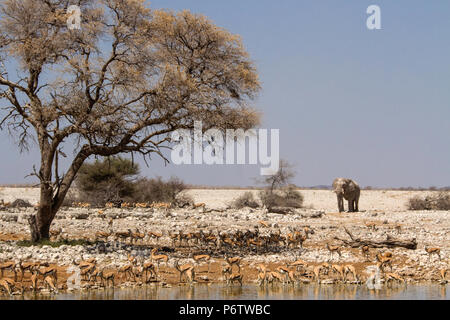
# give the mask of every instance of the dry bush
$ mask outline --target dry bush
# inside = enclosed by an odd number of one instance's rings
[[[168,181],[164,181],[160,176],[154,179],[149,179],[145,178],[138,180],[135,184],[135,191],[132,195],[133,202],[146,202],[150,203],[155,202],[159,202],[176,203],[178,200],[180,204],[184,202],[193,203],[192,197],[191,199],[186,195],[177,200],[177,196],[186,189],[186,185],[179,179],[175,177],[170,178]]]
[[[291,185],[286,188],[286,189],[283,194],[285,206],[290,207],[296,208],[300,208],[303,206],[304,198],[302,194],[298,191],[297,191],[295,186]]]
[[[177,197],[182,191],[186,189],[186,186],[180,179],[173,177],[166,181],[159,177],[152,179],[143,178],[139,179],[135,178],[139,172],[139,167],[130,160],[117,157],[110,157],[103,160],[83,164],[76,181],[79,192],[78,196],[75,194],[67,195],[64,204],[66,206],[71,206],[73,202],[88,202],[94,207],[103,207],[107,202],[120,203],[125,201],[134,203],[141,202],[165,202],[175,204]],[[194,202],[186,196],[177,200],[183,207]]]
[[[21,199],[17,199],[9,206],[12,208],[26,208],[33,207],[31,203],[29,201]]]
[[[414,196],[408,200],[408,205],[407,203],[408,210],[431,210],[430,204],[426,197],[425,199],[418,196]]]
[[[79,197],[73,197],[83,202],[87,202],[96,207],[103,207],[105,203],[120,200],[126,201],[131,200],[136,189],[136,183],[132,180],[139,172],[139,167],[130,160],[119,157],[104,158],[102,161],[97,160],[92,163],[84,163],[79,172],[76,181],[76,185],[80,192]]]
[[[259,193],[260,200],[264,206],[270,210],[275,207],[301,208],[303,205],[303,196],[297,189],[295,185],[291,184],[291,180],[295,177],[295,172],[291,164],[284,160],[280,160],[278,171],[274,174],[263,179],[263,182],[267,187]]]
[[[230,203],[230,206],[235,209],[241,209],[245,207],[256,208],[260,206],[257,201],[256,201],[252,192],[248,191],[243,194],[234,200]]]
[[[275,207],[283,207],[298,208],[302,208],[304,199],[303,195],[293,186],[288,186],[287,188],[280,190],[276,190],[272,192],[271,190],[264,190],[259,193],[260,199],[263,204],[269,209]]]
[[[191,196],[184,193],[182,193],[177,196],[173,203],[176,206],[180,208],[192,207],[194,204],[194,198]]]
[[[411,210],[450,210],[450,194],[446,192],[441,192],[434,195],[427,196],[423,198],[418,196],[409,199],[408,204],[408,209]]]

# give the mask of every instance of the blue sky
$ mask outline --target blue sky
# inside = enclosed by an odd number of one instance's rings
[[[293,163],[298,173],[294,182],[302,186],[330,184],[335,177],[342,176],[354,178],[363,186],[391,187],[410,186],[450,186],[450,2],[445,0],[423,1],[400,0],[394,1],[335,0],[305,1],[263,1],[159,0],[149,3],[152,8],[185,9],[206,15],[218,25],[242,36],[244,44],[257,65],[262,83],[262,91],[254,105],[264,113],[262,128],[280,128],[280,156]],[[154,159],[148,168],[142,163],[142,176],[179,176],[188,183],[211,185],[252,185],[259,174],[259,165],[229,166],[164,166],[162,160]],[[30,180],[23,177],[31,171],[33,164],[39,166],[39,156],[35,149],[22,155],[6,132],[1,132],[0,146],[3,150],[0,183],[24,183]],[[366,25],[366,9],[372,3],[381,7],[382,30],[367,30]]]

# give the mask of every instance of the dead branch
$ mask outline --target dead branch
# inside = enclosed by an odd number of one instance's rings
[[[358,248],[366,246],[373,248],[394,248],[399,247],[408,249],[413,250],[417,250],[417,242],[415,237],[411,240],[401,240],[392,238],[389,236],[387,236],[386,240],[380,241],[376,241],[367,239],[363,239],[355,238],[350,232],[347,228],[344,228],[345,231],[349,236],[351,240],[347,240],[336,237],[333,238],[340,241],[345,245],[352,248]]]
[[[271,213],[282,214],[290,214],[294,213],[294,212],[293,208],[287,207],[272,207],[274,208],[270,208],[269,212]]]

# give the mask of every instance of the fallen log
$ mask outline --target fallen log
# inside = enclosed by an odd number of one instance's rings
[[[293,208],[287,207],[273,207],[268,210],[270,212],[268,213],[282,214],[286,215],[287,214],[293,214],[294,212]]]
[[[377,241],[367,239],[363,239],[355,238],[346,227],[344,229],[349,236],[351,240],[341,239],[337,237],[333,238],[340,241],[344,243],[343,244],[352,248],[357,248],[361,247],[366,246],[373,248],[394,248],[399,247],[408,249],[413,250],[417,250],[417,242],[415,237],[411,240],[401,240],[392,238],[388,235],[386,239],[387,240]]]

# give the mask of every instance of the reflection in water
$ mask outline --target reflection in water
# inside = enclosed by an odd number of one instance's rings
[[[446,290],[446,286],[445,285],[441,285],[441,291],[440,289],[441,299],[446,299],[447,294]]]
[[[290,299],[299,300],[303,299],[316,300],[347,300],[360,299],[364,300],[379,299],[425,299],[434,300],[441,299],[450,300],[450,295],[446,285],[401,285],[385,286],[380,290],[369,290],[366,286],[348,285],[290,285],[284,286],[278,285],[264,287],[256,285],[232,286],[217,284],[202,285],[190,285],[174,286],[170,288],[163,288],[155,286],[150,286],[139,288],[93,290],[71,293],[39,295],[28,293],[24,296],[15,296],[10,298],[15,300],[30,299],[51,300],[55,299],[66,300],[175,300],[183,299],[190,300],[224,300],[228,299],[265,300],[286,300]],[[10,299],[4,294],[0,299]]]

